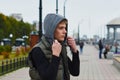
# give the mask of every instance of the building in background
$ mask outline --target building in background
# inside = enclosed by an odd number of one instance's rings
[[[23,20],[22,14],[20,13],[13,13],[9,15],[11,16],[17,20],[19,21]]]

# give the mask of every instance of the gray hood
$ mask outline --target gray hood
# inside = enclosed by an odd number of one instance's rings
[[[45,18],[44,23],[44,35],[46,38],[50,43],[51,45],[53,43],[54,37],[54,32],[58,24],[59,23],[63,20],[67,20],[66,21],[68,20],[62,16],[57,14],[51,13],[52,14],[48,14]]]

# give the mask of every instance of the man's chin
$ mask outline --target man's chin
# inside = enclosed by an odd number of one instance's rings
[[[61,42],[62,42],[65,40],[63,39],[58,40]]]

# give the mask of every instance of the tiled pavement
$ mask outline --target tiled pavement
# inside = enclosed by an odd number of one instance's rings
[[[80,75],[77,77],[75,77],[71,76],[71,80],[120,80],[120,71],[119,71],[114,67],[113,62],[112,60],[108,59],[99,59],[98,56],[98,51],[94,46],[90,45],[85,45],[84,49],[82,54],[80,54],[80,62],[81,60],[80,66],[81,64],[80,69]],[[5,75],[0,77],[0,80],[30,80],[28,73],[28,68],[24,68],[20,69],[11,73],[9,73]],[[71,54],[68,55],[71,57]]]
[[[95,47],[90,45],[86,45],[84,49],[83,54],[80,55],[80,59],[81,61],[80,66],[81,64],[80,69],[80,75],[76,78],[72,77],[72,79],[70,80],[120,80],[120,70],[119,72],[113,64],[113,61],[109,59],[104,59],[104,57],[101,59],[98,58],[98,51]]]
[[[12,72],[0,77],[0,80],[30,80],[28,73],[28,68],[24,68],[26,67],[22,68]]]

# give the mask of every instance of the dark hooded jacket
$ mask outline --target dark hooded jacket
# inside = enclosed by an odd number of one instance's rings
[[[60,15],[56,14],[49,14],[45,17],[44,24],[44,35],[42,37],[40,42],[34,46],[30,53],[29,54],[28,60],[30,67],[33,66],[30,69],[30,71],[33,71],[31,70],[33,68],[34,69],[33,72],[35,69],[35,73],[38,73],[38,76],[40,76],[40,79],[31,79],[34,80],[70,80],[70,73],[74,76],[78,76],[79,74],[79,64],[80,64],[78,52],[75,54],[71,54],[73,55],[72,60],[71,62],[70,58],[67,55],[66,47],[64,43],[65,42],[61,42],[62,48],[62,50],[60,54],[60,57],[59,57],[52,55],[52,52],[51,47],[54,40],[54,32],[56,28],[58,23],[59,23],[63,20],[67,20],[66,21],[68,20],[66,19]],[[34,76],[38,77],[35,75],[30,73],[30,76]],[[61,77],[58,77],[59,76]]]

